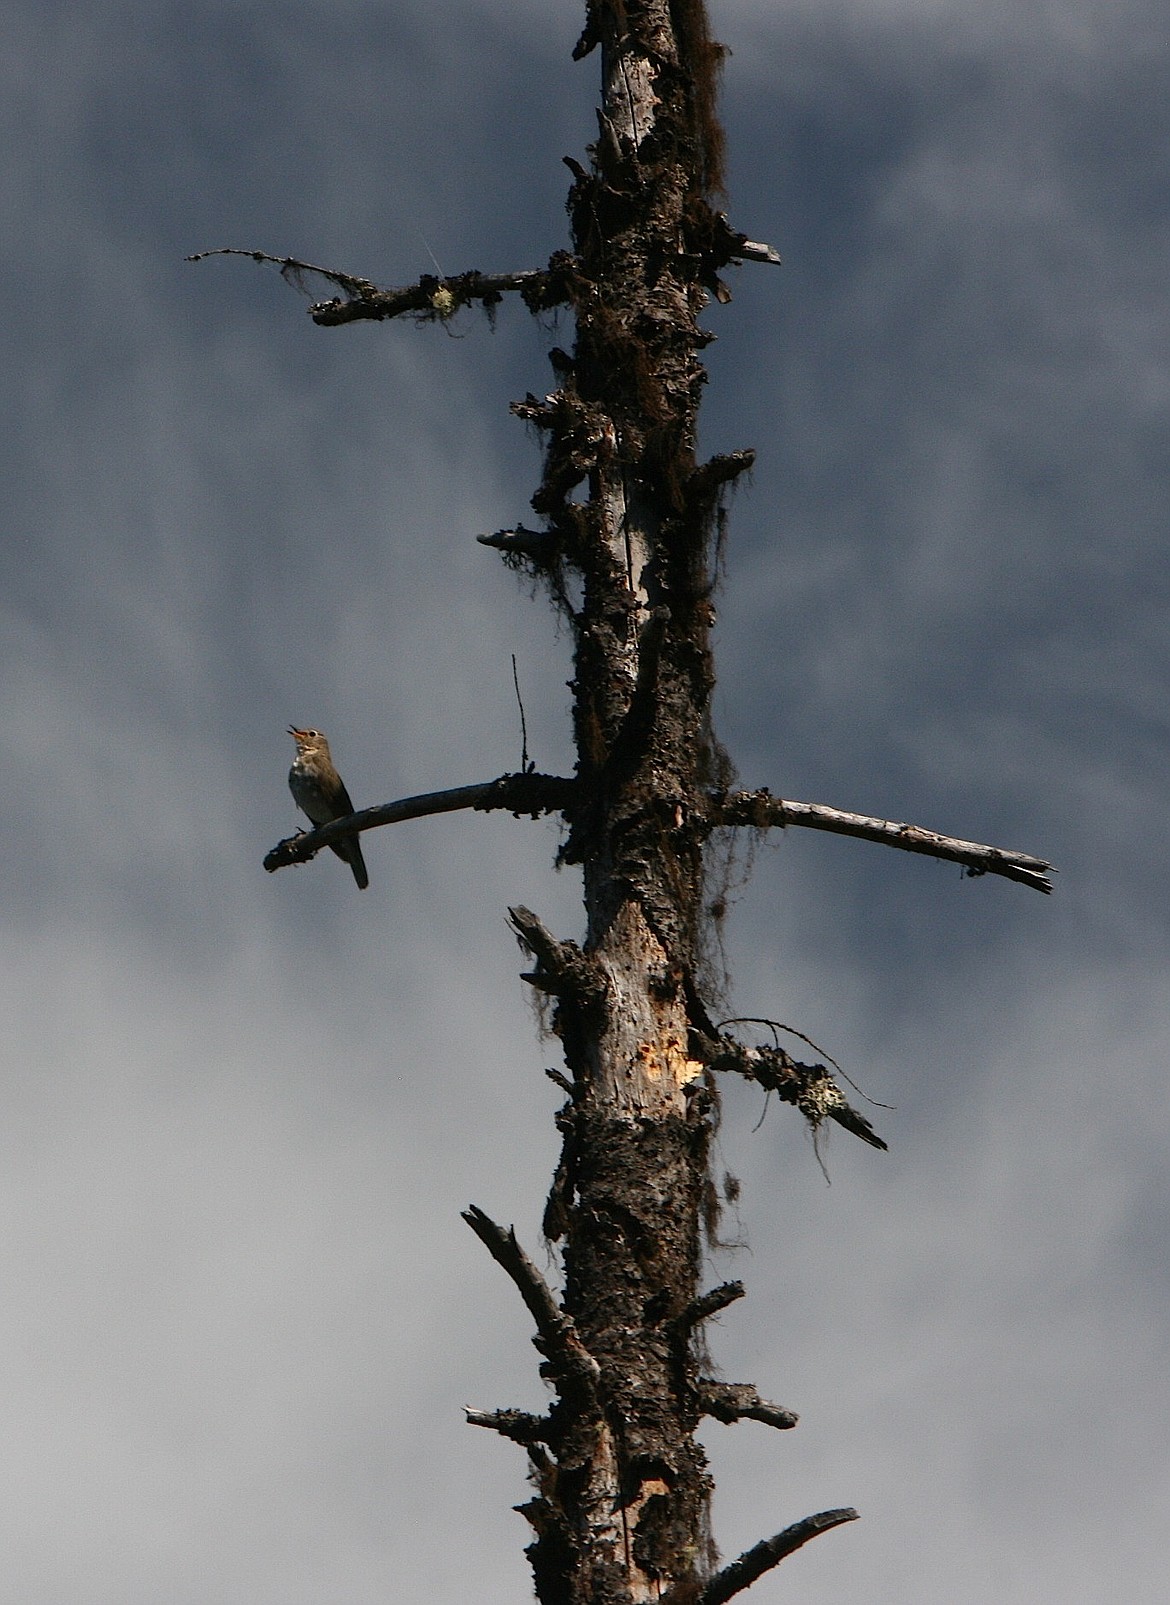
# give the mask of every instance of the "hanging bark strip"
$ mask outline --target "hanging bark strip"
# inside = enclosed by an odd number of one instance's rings
[[[797,1416],[754,1389],[703,1375],[702,1327],[744,1292],[739,1282],[700,1292],[703,1226],[712,1202],[708,1154],[717,1112],[714,1073],[743,1075],[797,1106],[815,1128],[830,1118],[876,1149],[886,1146],[821,1065],[802,1065],[778,1048],[747,1047],[710,1023],[698,980],[705,845],[713,829],[801,826],[855,835],[1050,890],[1046,861],[831,807],[730,790],[730,768],[710,730],[715,547],[725,490],[754,460],[747,449],[697,463],[695,449],[705,335],[697,320],[710,299],[730,299],[718,274],[730,261],[778,262],[775,251],[734,230],[709,199],[721,189],[722,133],[714,112],[721,48],[710,39],[702,0],[588,0],[577,60],[600,48],[603,96],[588,168],[569,157],[572,245],[540,269],[494,275],[471,272],[384,291],[365,278],[262,252],[223,251],[274,264],[296,285],[316,275],[341,293],[309,309],[321,326],[401,317],[444,322],[473,302],[490,310],[516,292],[532,312],[568,306],[576,326],[573,350],[550,353],[556,387],[512,406],[544,438],[544,476],[531,502],[540,527],[516,526],[479,539],[545,582],[573,632],[574,777],[523,773],[374,807],[281,842],[264,860],[269,871],[303,860],[343,834],[462,808],[561,814],[569,830],[560,857],[582,867],[587,927],[582,945],[555,937],[529,909],[510,910],[513,928],[531,963],[523,979],[545,997],[568,1073],[548,1072],[568,1097],[557,1118],[564,1145],[544,1217],[547,1237],[562,1244],[564,1285],[559,1298],[511,1232],[474,1207],[464,1217],[523,1298],[554,1399],[544,1415],[516,1409],[468,1410],[469,1421],[525,1448],[535,1494],[522,1509],[535,1533],[528,1550],[541,1605],[721,1605],[811,1538],[857,1517],[848,1507],[804,1517],[718,1570],[709,1525],[710,1476],[694,1431],[703,1417],[792,1429]]]

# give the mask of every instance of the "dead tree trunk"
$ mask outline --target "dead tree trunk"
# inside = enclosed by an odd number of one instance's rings
[[[710,729],[713,546],[720,490],[751,463],[750,452],[699,466],[695,454],[705,335],[696,321],[739,241],[707,202],[720,180],[721,131],[713,113],[720,48],[710,40],[701,3],[594,3],[576,56],[601,46],[603,94],[590,170],[572,164],[573,257],[561,269],[577,332],[572,357],[556,354],[557,390],[514,409],[546,434],[545,475],[532,505],[544,519],[549,540],[535,559],[571,618],[575,650],[574,713],[579,793],[563,858],[582,865],[588,934],[582,951],[554,941],[526,911],[514,912],[519,935],[538,961],[531,981],[549,992],[572,1083],[559,1121],[565,1144],[545,1219],[546,1236],[563,1243],[565,1283],[561,1309],[590,1366],[545,1345],[560,1391],[532,1457],[539,1496],[526,1508],[537,1535],[529,1552],[542,1605],[640,1601],[699,1589],[710,1577],[709,1474],[694,1429],[711,1404],[696,1364],[695,1328],[707,1312],[698,1300],[715,1091],[697,1043],[713,1034],[698,996],[704,843],[711,827],[707,798],[729,779]]]
[[[446,320],[462,305],[518,291],[532,311],[567,305],[576,323],[573,353],[552,352],[556,389],[513,406],[545,439],[544,477],[531,502],[541,521],[479,538],[543,580],[570,624],[574,647],[573,716],[578,762],[572,779],[524,773],[366,810],[281,843],[265,860],[268,869],[303,860],[342,834],[461,806],[562,814],[570,828],[561,857],[582,867],[587,924],[583,945],[555,938],[528,909],[511,913],[565,1054],[563,1150],[544,1216],[547,1237],[563,1246],[564,1289],[558,1299],[511,1233],[474,1208],[465,1217],[522,1293],[555,1400],[543,1417],[511,1409],[469,1414],[527,1449],[536,1494],[524,1508],[535,1534],[528,1551],[541,1605],[625,1605],[653,1599],[719,1605],[816,1534],[855,1517],[853,1509],[829,1510],[794,1524],[717,1572],[709,1522],[710,1477],[694,1431],[703,1416],[792,1427],[796,1416],[741,1385],[701,1375],[701,1324],[744,1292],[737,1282],[700,1294],[704,1227],[713,1209],[708,1153],[717,1111],[716,1074],[733,1071],[777,1092],[816,1125],[830,1117],[876,1148],[886,1146],[821,1065],[802,1065],[778,1047],[747,1047],[709,1021],[700,978],[705,843],[715,827],[810,825],[960,861],[973,876],[993,872],[1048,890],[1045,861],[819,805],[730,792],[730,769],[710,730],[712,592],[722,492],[753,461],[750,450],[697,463],[696,430],[706,336],[696,320],[711,297],[730,299],[717,275],[731,261],[779,259],[735,230],[709,204],[720,185],[721,132],[713,111],[721,48],[710,40],[702,0],[590,0],[576,58],[600,49],[604,93],[588,169],[569,159],[572,250],[555,253],[546,269],[492,276],[474,273],[387,291],[355,276],[249,251],[293,276],[319,272],[342,293],[310,310],[321,325],[402,315]]]
[[[579,793],[563,858],[582,865],[588,930],[582,951],[553,942],[527,914],[516,913],[519,934],[538,960],[533,983],[551,992],[572,1088],[559,1120],[565,1145],[546,1216],[546,1235],[564,1243],[563,1311],[592,1366],[561,1389],[534,1460],[539,1495],[526,1509],[537,1534],[529,1552],[542,1605],[643,1601],[708,1577],[712,1566],[705,1459],[693,1433],[705,1409],[693,1354],[714,1091],[691,1047],[702,909],[705,792],[722,777],[710,730],[712,539],[719,486],[750,463],[749,456],[699,469],[695,449],[705,336],[696,322],[729,244],[705,198],[718,173],[719,131],[711,113],[718,49],[708,40],[702,6],[655,3],[595,5],[578,56],[600,43],[604,93],[590,171],[577,168],[569,202],[574,250],[563,279],[577,327],[572,357],[557,357],[558,389],[515,408],[547,436],[545,476],[533,504],[553,538],[540,558],[571,618],[575,645],[574,712]]]

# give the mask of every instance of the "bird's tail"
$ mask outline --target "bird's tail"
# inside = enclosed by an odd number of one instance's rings
[[[350,865],[357,885],[359,889],[367,889],[369,882],[359,837],[354,835],[331,845],[336,854]]]

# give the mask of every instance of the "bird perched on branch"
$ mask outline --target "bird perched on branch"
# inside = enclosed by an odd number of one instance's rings
[[[296,742],[297,752],[288,777],[291,792],[296,803],[316,827],[355,812],[350,797],[333,763],[328,743],[324,735],[314,729],[302,729],[289,725],[288,730]],[[334,853],[350,865],[359,890],[368,887],[368,877],[361,848],[359,836],[355,834],[330,845]]]

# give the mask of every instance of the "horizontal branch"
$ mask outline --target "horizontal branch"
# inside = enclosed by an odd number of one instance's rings
[[[551,1364],[561,1387],[584,1393],[594,1401],[601,1368],[581,1341],[573,1321],[561,1308],[544,1278],[518,1242],[513,1229],[505,1230],[474,1205],[461,1214],[496,1261],[513,1280],[537,1328],[540,1348]]]
[[[383,320],[409,314],[422,321],[447,320],[462,307],[477,301],[490,310],[499,303],[505,293],[518,292],[542,305],[546,303],[544,292],[550,278],[547,270],[537,269],[509,273],[485,274],[475,270],[452,276],[423,275],[414,285],[379,291],[359,299],[318,303],[310,309],[313,320],[321,326],[334,326],[361,320]]]
[[[464,1406],[465,1414],[468,1424],[496,1431],[506,1438],[525,1446],[548,1442],[550,1423],[546,1417],[515,1409],[483,1411]]]
[[[796,1413],[762,1398],[752,1384],[730,1384],[710,1378],[700,1378],[697,1384],[697,1393],[700,1406],[705,1414],[725,1424],[732,1424],[741,1419],[752,1419],[779,1429],[789,1429],[796,1426],[799,1418]]]
[[[560,538],[552,531],[535,531],[517,524],[514,528],[476,536],[479,543],[508,555],[524,557],[538,564],[547,565],[552,562],[561,546]]]
[[[736,1594],[751,1586],[757,1579],[793,1552],[818,1535],[844,1523],[858,1519],[858,1512],[851,1507],[819,1512],[796,1523],[769,1539],[762,1541],[712,1577],[698,1594],[698,1605],[723,1605]]]
[[[1050,894],[1052,865],[1048,861],[1017,851],[989,846],[943,835],[920,827],[849,812],[825,805],[780,799],[764,789],[754,792],[736,793],[712,801],[708,819],[719,826],[748,826],[756,828],[798,826],[852,836],[962,864],[973,878],[990,872]]]
[[[364,809],[279,842],[264,858],[264,868],[271,873],[289,865],[307,862],[321,849],[344,837],[386,825],[421,817],[468,809],[488,811],[499,809],[530,817],[569,810],[577,793],[575,780],[527,772],[508,774],[488,782],[419,795]]]
[[[477,301],[490,309],[499,303],[505,293],[520,292],[531,306],[542,307],[555,304],[562,298],[560,291],[552,288],[554,276],[547,268],[509,273],[486,274],[473,270],[450,277],[423,274],[414,285],[382,290],[370,280],[289,257],[280,257],[262,251],[228,247],[205,251],[186,257],[188,262],[199,262],[216,255],[243,256],[254,261],[278,266],[284,279],[303,290],[305,277],[318,276],[342,290],[344,298],[315,303],[309,310],[311,318],[321,326],[335,326],[354,321],[383,320],[409,314],[422,321],[447,320],[461,307]]]
[[[848,812],[827,805],[777,798],[765,789],[708,798],[705,813],[712,827],[746,826],[757,829],[797,826],[846,835],[962,864],[971,878],[991,872],[1049,894],[1053,867],[1048,861],[1023,853],[950,837],[916,826]],[[580,794],[577,780],[524,771],[505,775],[491,781],[414,796],[365,809],[281,841],[263,860],[269,872],[311,859],[317,851],[349,835],[415,818],[466,809],[511,811],[515,816],[570,812]],[[491,537],[479,537],[488,545],[504,544]]]

